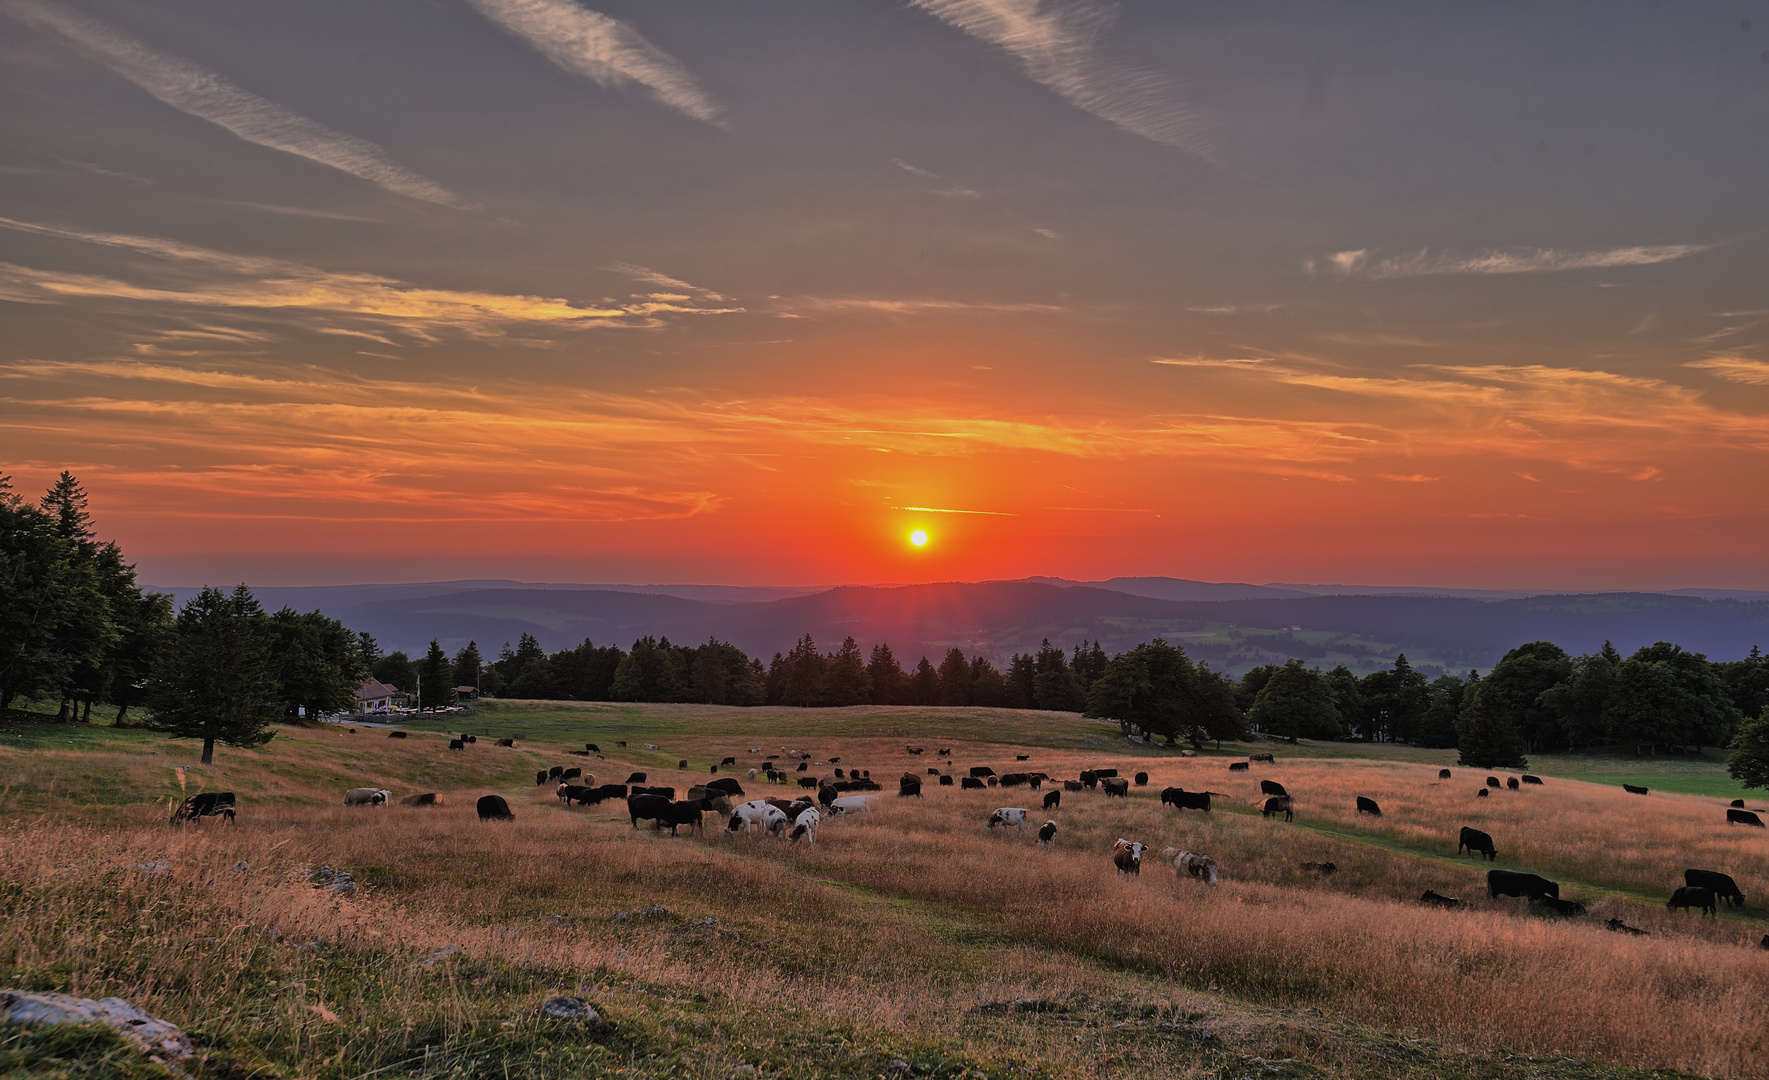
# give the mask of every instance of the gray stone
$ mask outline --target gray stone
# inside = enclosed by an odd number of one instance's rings
[[[442,946],[432,950],[426,955],[425,966],[432,966],[455,955],[461,954],[465,951],[457,946],[451,944]]]
[[[152,1016],[121,998],[88,999],[57,993],[36,993],[13,990],[0,990],[0,1020],[22,1024],[99,1023],[111,1027],[139,1046],[156,1062],[174,1067],[193,1058],[196,1052],[191,1040],[175,1025]]]
[[[591,1022],[599,1022],[602,1018],[584,999],[570,996],[557,995],[548,998],[541,1005],[540,1012],[543,1017]]]
[[[662,905],[654,903],[635,910],[617,912],[613,917],[613,921],[620,922],[632,919],[667,915],[667,909]]]

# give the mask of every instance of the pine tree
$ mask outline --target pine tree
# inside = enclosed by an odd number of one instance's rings
[[[1459,749],[1459,764],[1465,767],[1526,769],[1528,765],[1522,738],[1509,711],[1495,705],[1487,699],[1486,680],[1470,684],[1464,692]]]
[[[938,669],[938,703],[943,706],[964,706],[970,704],[971,691],[970,682],[970,666],[960,649],[950,648]]]
[[[453,670],[452,678],[457,686],[470,686],[478,688],[484,663],[475,641],[472,640],[458,651],[452,662]],[[585,646],[590,645],[586,638]]]
[[[924,655],[910,676],[908,687],[908,703],[922,706],[939,704],[940,696],[940,689],[938,672]]]
[[[906,689],[906,676],[893,654],[888,644],[881,642],[873,646],[867,668],[868,681],[871,689],[871,700],[873,704],[884,705],[902,704]]]
[[[202,764],[212,764],[216,742],[243,749],[262,745],[275,737],[272,725],[281,714],[264,613],[243,584],[227,595],[212,587],[204,589],[179,611],[168,646],[150,684],[148,699],[152,714],[151,727],[177,738],[197,738],[203,740]]]
[[[853,637],[848,635],[840,648],[825,658],[821,699],[829,705],[842,706],[865,704],[871,699],[870,680],[858,646]]]

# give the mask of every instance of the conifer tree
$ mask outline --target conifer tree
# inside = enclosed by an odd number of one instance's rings
[[[151,727],[176,737],[202,739],[202,764],[212,764],[216,742],[243,749],[268,743],[275,735],[272,725],[282,713],[264,613],[243,583],[228,595],[213,587],[205,588],[182,608],[149,688],[148,701],[152,711]]]
[[[1470,684],[1464,692],[1459,749],[1459,764],[1465,767],[1526,769],[1528,765],[1522,737],[1511,712],[1489,700],[1485,680]]]

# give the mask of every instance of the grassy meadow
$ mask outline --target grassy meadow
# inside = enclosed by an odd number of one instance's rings
[[[1485,774],[1453,767],[1453,752],[1345,745],[1258,744],[1278,757],[1229,773],[1248,746],[1190,757],[1129,743],[1113,727],[1071,715],[984,709],[730,709],[692,706],[486,702],[475,717],[445,717],[481,741],[452,753],[440,725],[287,728],[251,752],[218,748],[215,765],[196,765],[198,746],[136,731],[54,724],[16,714],[0,725],[0,985],[123,997],[182,1025],[212,1054],[210,1076],[1617,1077],[1658,1072],[1769,1079],[1769,836],[1724,824],[1724,769],[1711,762],[1613,762],[1573,779],[1588,758],[1535,762],[1547,784],[1477,798]],[[746,774],[773,752],[809,752],[814,774],[868,768],[885,788],[867,819],[826,820],[814,845],[726,836],[711,818],[699,835],[631,828],[622,805],[563,808],[533,773],[550,765],[577,765],[619,783],[635,768],[682,790],[732,755],[749,797],[787,792]],[[963,791],[926,784],[923,799],[897,799],[895,778],[951,763],[1072,776],[1082,768],[1146,769],[1152,780],[1123,800],[1068,791],[1048,815],[1027,789]],[[1462,824],[1492,832],[1502,868],[1533,870],[1591,909],[1572,920],[1485,897],[1483,862],[1454,853]],[[1688,866],[1726,870],[1750,898],[1718,919],[1670,914],[1661,905]],[[235,790],[240,821],[169,828],[169,804],[185,790]],[[0,1030],[0,1075],[52,1075],[47,1036]],[[991,836],[982,827],[994,806],[1025,806],[1060,825],[1051,850],[1027,832]],[[1155,858],[1165,846],[1208,852],[1222,865],[1220,886],[1179,879]],[[440,808],[344,809],[348,786],[385,786],[399,796],[436,791]],[[537,1018],[539,1002],[555,992],[591,1000],[604,1020],[592,1026]],[[1157,800],[1163,785],[1222,793],[1215,812],[1175,811]],[[1259,780],[1277,779],[1296,797],[1289,824],[1257,813]],[[1153,848],[1138,878],[1119,876],[1108,853],[1117,836]],[[314,889],[304,872],[322,865],[351,870],[362,885],[352,896]],[[516,820],[481,824],[473,800],[497,791],[510,800]],[[1609,776],[1674,775],[1645,798],[1622,793]],[[1423,889],[1467,898],[1464,910],[1425,909]],[[120,1058],[112,1070],[61,1075],[150,1075]],[[1648,931],[1644,937],[1608,933],[1611,916]],[[1354,812],[1357,795],[1378,799],[1380,819]],[[1325,878],[1301,870],[1302,862],[1335,862]],[[605,758],[566,756],[595,742]]]

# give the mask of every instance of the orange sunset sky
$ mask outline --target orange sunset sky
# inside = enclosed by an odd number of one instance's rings
[[[147,582],[290,584],[480,578],[800,584],[1110,575],[1509,588],[1769,588],[1769,10],[1757,4],[1355,5],[943,0],[591,3],[549,0],[270,4],[0,0],[0,469],[33,494],[68,467]]]

